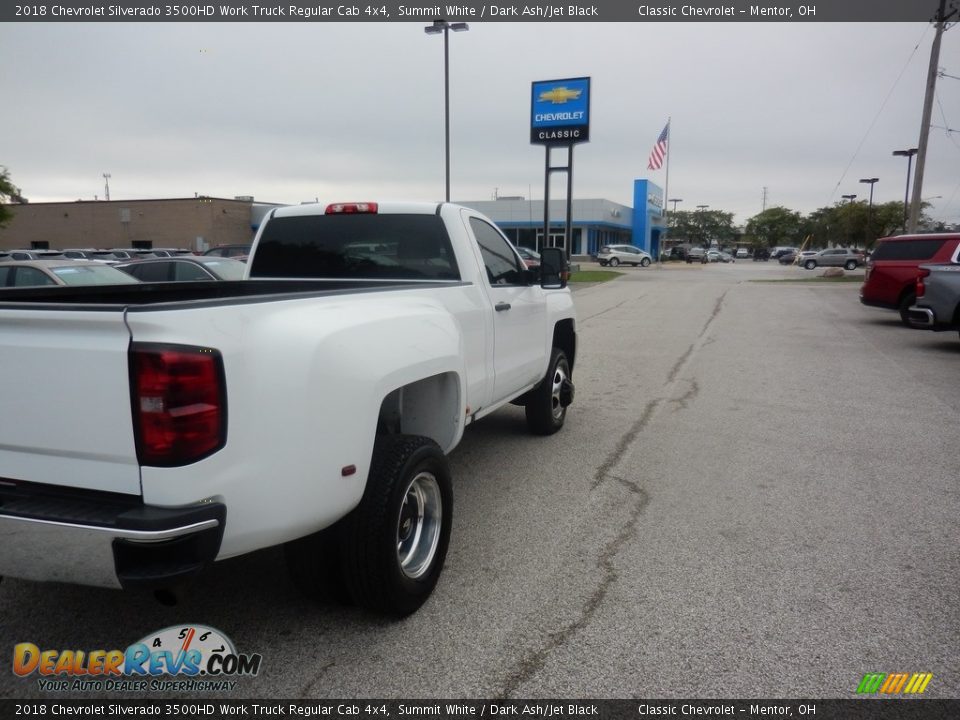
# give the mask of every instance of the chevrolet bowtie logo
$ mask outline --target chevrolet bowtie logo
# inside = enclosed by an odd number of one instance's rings
[[[540,94],[539,99],[542,102],[552,102],[556,104],[563,104],[570,100],[575,100],[579,98],[583,91],[581,90],[572,90],[564,86],[559,86]]]

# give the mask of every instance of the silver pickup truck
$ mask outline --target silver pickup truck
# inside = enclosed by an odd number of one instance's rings
[[[908,309],[908,321],[912,327],[937,331],[960,330],[960,264],[946,263],[942,264],[921,265],[918,269],[918,275],[916,283],[916,303]]]

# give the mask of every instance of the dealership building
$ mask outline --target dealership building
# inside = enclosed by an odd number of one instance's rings
[[[587,256],[595,254],[600,247],[609,244],[632,244],[658,257],[664,233],[663,192],[660,187],[644,179],[634,181],[633,193],[634,203],[633,207],[602,199],[574,199],[572,203],[571,221],[571,256]],[[543,246],[544,224],[544,201],[502,196],[494,201],[457,201],[490,217],[515,244],[535,249]],[[549,235],[548,246],[562,246],[565,233],[566,213],[566,199],[550,200]]]
[[[216,245],[249,243],[266,214],[279,204],[258,202],[248,195],[230,199],[199,196],[194,198],[118,201],[87,201],[17,204],[9,206],[14,215],[6,227],[0,228],[0,249],[137,248],[184,248],[200,252]],[[571,255],[584,257],[594,254],[604,244],[632,244],[657,256],[664,230],[663,191],[648,180],[635,180],[633,189],[634,207],[603,199],[576,199],[572,200]],[[544,201],[502,196],[495,200],[459,202],[490,217],[515,244],[532,248],[543,247]],[[550,200],[548,246],[563,246],[566,221],[566,199]]]

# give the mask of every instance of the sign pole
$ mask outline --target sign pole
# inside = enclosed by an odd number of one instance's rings
[[[569,262],[572,252],[573,148],[576,143],[589,141],[590,77],[581,77],[547,81],[534,81],[531,86],[531,143],[545,145],[544,227],[541,248],[550,246],[550,172],[566,171],[567,177],[566,219],[564,241],[565,256]],[[551,149],[556,146],[567,147],[567,165],[563,167],[551,167]]]

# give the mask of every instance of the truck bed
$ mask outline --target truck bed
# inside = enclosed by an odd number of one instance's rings
[[[264,302],[305,297],[375,292],[419,288],[458,286],[460,282],[413,281],[290,279],[286,280],[256,280],[149,283],[108,286],[9,288],[0,290],[0,309],[79,309],[88,310],[119,311],[160,306],[164,309],[172,309],[178,305],[190,307],[249,302]]]

